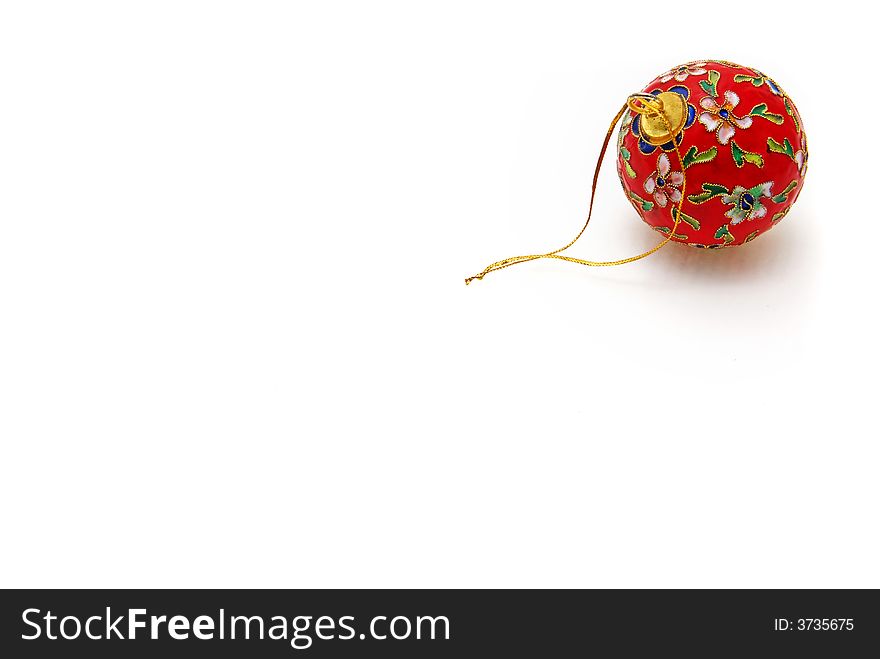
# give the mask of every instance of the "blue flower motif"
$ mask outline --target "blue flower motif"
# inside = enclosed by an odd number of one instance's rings
[[[674,139],[660,146],[663,151],[673,151],[676,145],[681,143],[683,138],[683,131],[695,123],[696,115],[696,110],[695,106],[687,102],[690,93],[687,87],[675,85],[666,91],[676,93],[684,97],[687,107],[687,117],[681,132],[676,135]],[[637,114],[633,120],[630,128],[632,133],[638,140],[638,147],[640,152],[646,155],[653,153],[658,147],[651,144],[642,138],[640,131],[640,118]],[[659,95],[663,90],[658,89],[648,92],[655,96]]]

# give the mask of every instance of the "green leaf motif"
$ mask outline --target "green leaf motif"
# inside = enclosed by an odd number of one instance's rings
[[[756,230],[751,233],[744,239],[744,243],[746,243],[750,242],[756,238],[759,234],[759,232],[760,231]]]
[[[774,203],[784,203],[787,199],[789,194],[798,186],[798,180],[794,180],[788,184],[785,189],[771,198]]]
[[[662,226],[654,226],[653,228],[659,232],[668,235],[671,231],[670,227]],[[678,233],[673,233],[672,237],[679,240],[689,241],[689,237],[686,235]]]
[[[759,154],[747,151],[738,146],[735,141],[731,141],[731,152],[735,163],[738,167],[742,167],[747,162],[751,163],[759,167],[763,167],[763,158]]]
[[[630,197],[641,205],[642,210],[646,211],[650,211],[654,208],[654,203],[643,199],[633,192],[630,192]]]
[[[630,178],[636,178],[637,174],[633,169],[629,162],[631,155],[629,151],[626,147],[620,146],[620,153],[624,161],[625,170],[627,174]]]
[[[696,146],[691,146],[683,158],[684,167],[687,168],[694,164],[704,163],[712,161],[717,155],[718,150],[714,146],[703,152],[699,152]]]
[[[735,82],[751,82],[754,87],[760,87],[764,82],[764,78],[760,76],[753,76],[742,74],[737,74],[733,77]]]
[[[711,183],[703,183],[702,188],[703,192],[695,195],[688,195],[688,200],[695,204],[702,204],[720,195],[731,194],[725,186]]]
[[[766,103],[762,103],[753,107],[749,114],[750,116],[761,117],[777,125],[781,125],[784,120],[784,116],[777,114],[768,112],[768,107]]]
[[[784,154],[788,156],[794,160],[794,152],[793,147],[787,137],[784,139],[784,143],[780,144],[771,137],[768,137],[767,144],[770,152]]]
[[[715,239],[722,239],[725,244],[728,244],[734,241],[735,239],[731,232],[730,232],[727,224],[720,226],[714,235]]]
[[[680,213],[680,221],[686,223],[691,226],[695,230],[699,230],[701,225],[699,221],[695,218],[684,213]],[[675,222],[676,215],[680,212],[675,208],[671,208],[672,218]]]
[[[702,89],[713,97],[718,97],[717,84],[720,79],[720,72],[713,70],[708,70],[708,79],[699,83]]]

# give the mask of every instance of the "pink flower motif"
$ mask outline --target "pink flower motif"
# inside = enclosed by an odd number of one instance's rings
[[[794,155],[794,159],[801,177],[805,176],[808,158],[808,154],[805,133],[801,130],[800,144],[800,148]]]
[[[702,75],[708,73],[704,67],[708,64],[704,60],[683,65],[669,71],[659,78],[661,82],[668,82],[674,78],[677,81],[682,82],[686,80],[689,75]]]
[[[706,111],[700,114],[699,120],[709,132],[715,131],[719,144],[726,145],[734,135],[737,128],[744,129],[749,128],[752,124],[752,116],[738,117],[733,112],[740,100],[735,92],[729,90],[724,93],[724,101],[720,106],[714,97],[704,97],[700,102],[701,107]]]
[[[672,172],[669,157],[662,152],[657,161],[657,170],[650,175],[644,182],[644,190],[653,197],[659,207],[666,207],[669,201],[676,204],[681,200],[682,194],[679,188],[684,183],[684,176],[682,172]]]

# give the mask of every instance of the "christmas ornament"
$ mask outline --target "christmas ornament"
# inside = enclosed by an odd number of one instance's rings
[[[767,232],[787,215],[801,191],[807,167],[807,143],[803,123],[794,103],[775,81],[759,70],[720,60],[700,60],[677,66],[657,77],[640,92],[630,96],[613,121],[605,137],[594,174],[589,211],[584,226],[572,241],[554,252],[512,257],[489,265],[482,272],[466,279],[466,283],[482,278],[490,272],[540,258],[553,258],[591,266],[609,266],[632,262],[648,256],[672,241],[703,249],[718,249],[742,245]],[[617,123],[622,120],[617,139],[617,170],[624,192],[644,222],[665,236],[657,246],[639,255],[614,261],[590,261],[561,254],[576,242],[588,226],[591,217],[599,169]]]

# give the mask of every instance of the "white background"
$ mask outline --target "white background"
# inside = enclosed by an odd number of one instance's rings
[[[152,2],[3,2],[0,18],[0,523],[0,586],[357,587],[878,587],[877,273],[875,29],[869,21],[849,21],[856,5],[743,1],[728,13],[685,4],[664,17],[657,3],[461,2]],[[799,106],[811,142],[810,170],[799,202],[780,226],[746,247],[709,253],[672,244],[647,260],[620,268],[588,269],[554,261],[525,264],[465,287],[462,279],[497,258],[564,245],[582,224],[596,154],[608,123],[625,98],[672,65],[700,57],[727,59],[760,68],[778,79]],[[571,254],[602,260],[635,254],[658,241],[627,204],[610,161],[603,170],[594,222]]]

